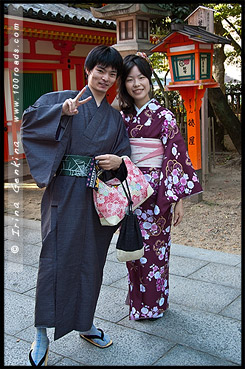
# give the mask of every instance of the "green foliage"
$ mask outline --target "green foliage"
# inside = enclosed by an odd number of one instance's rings
[[[160,72],[167,71],[169,68],[168,61],[167,57],[165,53],[157,52],[150,54],[149,59],[150,59],[152,64],[155,71]]]
[[[215,10],[214,15],[214,20],[217,21],[219,20],[222,21],[224,20],[224,26],[227,31],[225,35],[226,36],[229,34],[228,25],[237,33],[240,38],[242,34],[242,30],[241,17],[242,8],[241,4],[234,4],[222,3],[220,4],[208,4],[207,7],[209,7]]]
[[[238,93],[236,94],[241,94],[242,90],[242,84],[239,82],[240,83],[228,82],[226,84],[225,82],[226,94],[233,94]]]
[[[242,26],[242,21],[241,17],[242,13],[242,5],[238,3],[231,3],[233,4],[225,3],[216,4],[210,3],[212,4],[206,4],[206,6],[215,10],[214,15],[214,20],[215,24],[219,24],[220,35],[229,38],[231,41],[231,45],[233,49],[226,51],[226,58],[227,56],[226,62],[229,64],[234,64],[241,65],[241,48]]]
[[[172,2],[172,3],[165,2],[167,3],[162,3],[158,4],[163,10],[163,18],[161,19],[152,19],[150,24],[151,26],[151,33],[156,35],[159,36],[165,37],[170,31],[171,22],[172,23],[183,23],[185,18],[195,9],[200,5],[202,4],[200,3],[187,3],[185,4]]]
[[[160,89],[156,89],[154,92],[154,96],[162,105],[163,106],[169,109],[175,114],[180,111],[185,111],[184,105],[182,100],[181,96],[178,91],[175,90],[171,91],[166,91],[164,95]],[[166,100],[166,96],[163,96],[166,94],[167,96],[168,105],[167,107]]]

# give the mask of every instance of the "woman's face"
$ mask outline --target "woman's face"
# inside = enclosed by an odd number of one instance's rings
[[[138,108],[141,108],[144,104],[148,102],[150,98],[149,96],[150,88],[150,83],[147,77],[141,73],[138,67],[134,66],[130,71],[126,79],[125,83],[126,89],[129,95],[133,98],[135,103]]]

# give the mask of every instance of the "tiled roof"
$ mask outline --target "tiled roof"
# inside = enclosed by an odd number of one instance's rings
[[[197,41],[210,43],[219,44],[230,44],[231,42],[230,40],[226,38],[209,32],[204,29],[203,27],[183,24],[172,24],[171,27],[171,31],[174,32],[178,32],[189,37],[189,38],[193,39]]]
[[[165,37],[157,44],[152,47],[150,51],[153,52],[157,51],[166,52],[166,48],[168,43],[172,38],[175,33],[178,33],[188,37],[188,38],[197,42],[209,43],[216,44],[230,44],[231,42],[230,40],[226,38],[206,31],[204,27],[182,24],[171,24],[171,32]]]
[[[99,19],[95,18],[89,10],[85,9],[69,7],[64,3],[54,4],[42,3],[38,4],[38,3],[33,4],[27,3],[4,3],[4,13],[9,15],[18,16],[22,16],[25,18],[29,18],[41,20],[52,21],[62,23],[72,24],[76,25],[100,28],[111,29],[116,30],[116,22],[112,21],[107,21],[103,19]]]
[[[125,3],[121,4],[115,3],[117,4],[111,3],[113,4],[108,4],[100,8],[95,8],[91,7],[92,14],[98,18],[109,19],[115,19],[115,16],[133,14],[131,13],[144,15],[147,14],[151,18],[163,18],[171,15],[171,11],[166,11],[157,4],[135,3]]]

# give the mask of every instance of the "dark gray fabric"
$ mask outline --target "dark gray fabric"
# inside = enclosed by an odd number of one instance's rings
[[[130,156],[130,146],[128,136],[120,114],[108,104],[105,98],[98,109],[94,99],[79,107],[79,114],[72,117],[65,116],[61,118],[62,105],[66,98],[75,97],[78,91],[66,91],[46,94],[24,112],[21,134],[23,144],[32,176],[40,187],[47,186],[44,193],[41,206],[42,232],[42,247],[40,259],[36,295],[35,320],[35,326],[55,327],[55,340],[73,330],[85,331],[91,328],[98,297],[102,282],[103,270],[110,241],[117,227],[101,226],[93,203],[92,190],[86,187],[86,178],[54,175],[64,154],[88,156],[110,153]],[[82,98],[92,95],[88,87]]]

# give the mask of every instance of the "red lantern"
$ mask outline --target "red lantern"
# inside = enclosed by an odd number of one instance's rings
[[[218,87],[219,85],[212,77],[213,53],[213,45],[216,43],[231,43],[226,38],[218,36],[205,30],[203,27],[180,24],[173,24],[171,28],[172,32],[168,35],[157,45],[152,48],[150,52],[166,52],[168,58],[171,77],[171,82],[164,88],[167,90],[178,90],[183,99],[187,114],[187,126],[188,152],[193,165],[196,170],[201,169],[201,145],[200,122],[200,109],[206,88]]]

